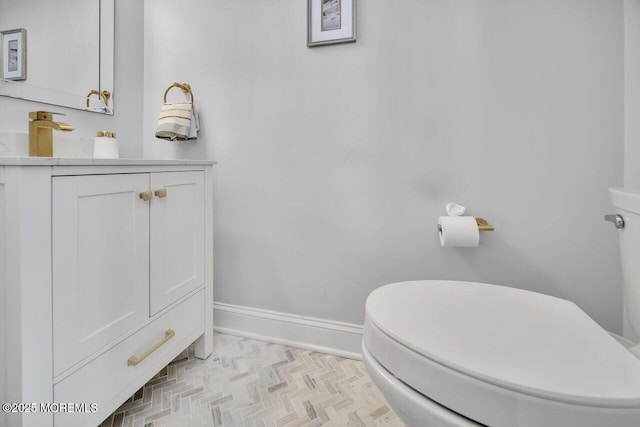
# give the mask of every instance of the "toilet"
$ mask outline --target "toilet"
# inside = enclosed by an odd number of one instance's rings
[[[461,281],[422,280],[390,284],[374,290],[367,299],[362,351],[366,370],[400,418],[410,427],[463,427],[474,426],[509,427],[640,427],[640,360],[637,355],[639,347],[628,348],[600,326],[572,302],[551,296],[505,286]],[[640,194],[611,189],[613,202],[626,225],[620,232],[621,251],[625,286],[625,316],[635,335],[640,335],[640,262],[634,260],[640,258]]]

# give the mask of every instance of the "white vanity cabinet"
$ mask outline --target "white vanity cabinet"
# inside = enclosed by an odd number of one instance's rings
[[[196,341],[196,357],[206,358],[212,351],[212,291],[211,162],[182,161],[0,158],[0,296],[2,300],[0,334],[0,402],[34,403],[35,413],[0,413],[0,426],[95,426],[192,342]],[[81,411],[40,411],[40,403],[80,404]]]
[[[150,295],[150,314],[154,315],[166,307],[201,285],[204,280],[204,221],[202,217],[204,202],[203,173],[185,172],[183,173],[164,173],[152,174],[150,178],[150,188],[157,197],[151,207],[150,218],[151,240],[150,251],[150,278],[152,285]]]
[[[149,281],[149,203],[139,198],[138,194],[149,190],[149,174],[110,174],[81,176],[55,176],[52,180],[52,250],[53,360],[54,376],[58,376],[119,337],[145,322],[149,316],[149,293],[153,285]]]

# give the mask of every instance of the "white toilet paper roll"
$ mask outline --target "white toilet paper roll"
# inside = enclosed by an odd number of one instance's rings
[[[479,243],[479,230],[474,216],[441,216],[438,219],[440,241],[442,246],[455,247],[477,247]]]

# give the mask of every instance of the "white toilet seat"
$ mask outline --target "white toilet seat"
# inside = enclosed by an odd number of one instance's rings
[[[580,427],[609,425],[636,427],[640,424],[640,362],[574,304],[557,298],[517,289],[477,283],[442,281],[417,281],[388,285],[374,291],[367,300],[363,346],[375,360],[398,379],[424,395],[459,414],[491,427],[544,426]]]
[[[427,398],[396,378],[374,359],[363,345],[363,360],[370,377],[385,396],[389,404],[393,407],[395,412],[404,422],[409,427],[421,427],[425,426],[432,427],[481,427],[483,426],[458,414]]]

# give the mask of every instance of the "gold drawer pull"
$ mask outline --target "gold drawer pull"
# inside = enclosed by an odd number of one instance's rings
[[[133,356],[128,359],[128,366],[136,366],[158,349],[168,341],[175,336],[175,330],[169,329],[165,331],[165,337],[149,349],[143,354],[139,357]]]
[[[153,197],[152,193],[149,191],[144,191],[146,192],[141,192],[139,195],[140,198],[145,201],[150,201]]]
[[[155,196],[160,197],[158,198],[163,198],[167,196],[167,192],[166,188],[162,188],[155,191]]]

